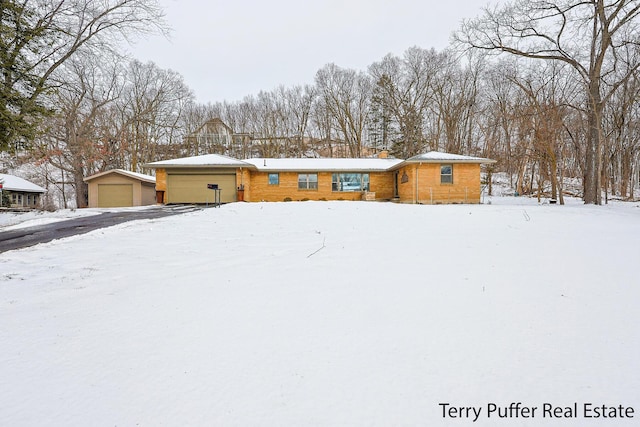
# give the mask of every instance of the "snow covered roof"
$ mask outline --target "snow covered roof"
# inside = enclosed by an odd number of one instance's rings
[[[261,171],[293,171],[297,172],[308,171],[343,171],[347,172],[370,171],[385,171],[403,161],[399,159],[359,158],[287,158],[283,159],[277,158],[255,158],[244,161],[254,166]]]
[[[0,182],[3,186],[2,190],[26,192],[43,193],[47,190],[41,187],[22,178],[16,176],[5,174],[0,174]]]
[[[156,180],[154,176],[147,175],[135,172],[128,171],[121,169],[114,169],[112,170],[106,171],[95,174],[85,178],[84,179],[85,182],[105,175],[113,173],[117,173],[123,175],[136,179],[147,182],[155,184]]]
[[[489,159],[478,157],[467,156],[435,151],[430,151],[430,152],[415,156],[412,157],[406,160],[406,162],[440,162],[445,161],[453,163],[494,163],[497,161]]]
[[[145,167],[155,168],[224,167],[246,167],[255,168],[260,171],[293,171],[297,172],[312,171],[342,171],[347,172],[370,171],[388,171],[403,163],[426,162],[477,163],[495,163],[495,160],[432,151],[406,160],[390,158],[259,158],[240,160],[222,155],[212,154],[160,161],[147,164]]]
[[[227,156],[216,154],[207,154],[209,155],[204,155],[181,158],[169,160],[165,160],[146,164],[145,167],[154,168],[164,168],[187,167],[208,167],[212,166],[235,167],[246,167],[250,165],[240,160]]]

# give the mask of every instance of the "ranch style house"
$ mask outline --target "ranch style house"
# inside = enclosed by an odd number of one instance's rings
[[[204,204],[216,201],[223,203],[242,201],[254,202],[267,201],[338,200],[371,200],[426,204],[481,203],[481,165],[495,163],[495,160],[433,151],[404,160],[391,158],[384,151],[376,158],[256,158],[241,160],[222,155],[212,154],[154,162],[143,166],[155,170],[156,202],[170,204],[191,203]]]

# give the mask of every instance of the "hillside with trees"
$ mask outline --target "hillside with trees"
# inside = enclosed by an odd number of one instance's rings
[[[175,157],[214,153],[240,157],[368,157],[384,149],[401,159],[432,150],[498,159],[486,174],[504,173],[518,194],[545,194],[561,200],[569,182],[576,183],[571,194],[598,205],[613,197],[625,200],[638,198],[640,170],[640,0],[599,0],[511,1],[500,7],[486,8],[481,16],[463,23],[450,47],[441,51],[413,45],[401,53],[391,53],[359,71],[328,63],[317,71],[313,85],[270,88],[236,102],[196,103],[192,92],[179,73],[123,56],[115,47],[118,41],[148,31],[165,32],[161,11],[154,0],[24,2],[2,1],[2,102],[0,106],[0,167],[6,170],[27,163],[34,166],[35,181],[64,195],[53,203],[61,207],[85,205],[86,188],[81,178],[113,167],[147,173],[144,163]],[[218,118],[227,126],[226,136],[203,124]]]

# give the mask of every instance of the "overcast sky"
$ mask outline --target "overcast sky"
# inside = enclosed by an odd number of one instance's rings
[[[448,45],[451,32],[457,29],[462,19],[476,17],[487,0],[319,0],[315,1],[295,0],[159,0],[165,9],[167,22],[173,28],[170,40],[158,36],[139,41],[131,50],[132,55],[141,61],[152,61],[161,67],[173,69],[184,76],[186,84],[194,91],[198,102],[236,101],[262,90],[269,91],[280,85],[287,87],[313,83],[316,72],[326,64],[333,63],[341,67],[366,71],[369,64],[381,60],[388,52],[400,56],[411,46],[441,50]]]

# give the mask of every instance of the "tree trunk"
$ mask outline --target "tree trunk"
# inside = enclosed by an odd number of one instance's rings
[[[550,162],[550,169],[551,191],[551,199],[557,200],[558,190],[557,164],[557,160],[554,153],[552,151]]]
[[[76,206],[79,208],[86,208],[88,205],[88,189],[87,185],[83,180],[83,172],[81,168],[80,171],[76,171],[74,174],[74,181],[76,192]]]
[[[599,84],[593,83],[590,89],[590,96],[591,96],[588,113],[588,121],[589,129],[587,141],[585,164],[585,176],[583,200],[585,204],[602,204],[601,185],[601,177],[602,161],[601,157],[602,147],[602,134],[601,129],[603,105],[600,94]]]

